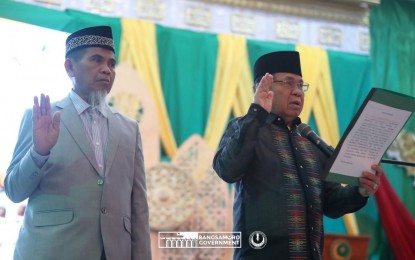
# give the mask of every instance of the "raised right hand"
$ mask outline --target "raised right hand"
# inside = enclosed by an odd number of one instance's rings
[[[51,110],[50,99],[48,95],[41,94],[40,100],[40,104],[37,96],[34,97],[34,101],[32,117],[33,127],[33,139],[34,151],[41,155],[48,155],[53,146],[56,144],[59,135],[60,123],[60,112],[56,112],[52,118]]]
[[[266,73],[262,78],[256,89],[255,93],[254,94],[254,103],[258,104],[263,107],[263,108],[269,112],[271,112],[272,106],[273,96],[274,94],[270,89],[273,82],[273,77],[270,73]]]

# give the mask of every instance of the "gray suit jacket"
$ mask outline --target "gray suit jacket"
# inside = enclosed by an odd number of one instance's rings
[[[99,259],[104,246],[108,260],[151,259],[150,236],[143,155],[140,131],[136,122],[112,110],[108,110],[108,125],[109,129],[108,146],[105,176],[101,175],[92,149],[88,140],[80,118],[71,100],[68,97],[52,105],[53,112],[61,111],[60,133],[57,144],[52,148],[48,161],[39,169],[34,162],[30,153],[32,145],[32,129],[31,110],[26,112],[22,121],[15,151],[5,179],[5,192],[12,201],[19,202],[29,198],[18,240],[16,246],[14,259],[33,259],[46,260],[50,259],[87,260]]]

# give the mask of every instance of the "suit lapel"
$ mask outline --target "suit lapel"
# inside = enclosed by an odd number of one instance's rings
[[[107,155],[106,166],[106,176],[108,174],[115,157],[117,151],[120,138],[121,137],[120,124],[119,120],[114,114],[111,110],[108,110],[108,125],[109,129],[108,134]]]
[[[68,97],[55,104],[56,106],[62,108],[61,113],[61,121],[63,126],[67,129],[69,133],[77,144],[82,152],[88,160],[92,165],[98,174],[100,174],[100,171],[96,161],[94,153],[90,145],[81,120],[76,110],[69,97]]]

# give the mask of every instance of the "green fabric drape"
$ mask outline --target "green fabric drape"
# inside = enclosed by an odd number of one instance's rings
[[[118,56],[121,36],[121,23],[119,18],[102,17],[101,16],[74,10],[70,10],[60,11],[22,3],[6,0],[0,0],[0,17],[18,21],[34,25],[56,30],[71,33],[77,30],[85,27],[103,25],[107,25],[112,27],[114,41],[116,53]]]
[[[176,141],[178,146],[191,135],[195,133],[203,135],[209,113],[213,90],[218,44],[216,34],[193,32],[165,27],[157,26],[156,30],[161,82],[167,109]],[[364,97],[372,85],[372,80],[369,72],[372,65],[368,56],[351,54],[328,50],[328,54],[337,109],[339,116],[339,129],[342,134]],[[121,26],[120,20],[116,18],[103,17],[71,10],[60,11],[4,0],[0,0],[0,17],[11,19],[61,31],[71,32],[82,27],[103,24],[110,24],[113,28],[117,51],[120,46]],[[268,52],[280,50],[295,50],[295,45],[253,40],[247,40],[247,47],[251,68],[255,60],[261,55]],[[372,231],[371,235],[382,234],[382,228],[369,229],[369,227],[379,225],[376,218],[376,207],[369,199],[369,204],[357,214],[360,232],[364,234]],[[378,82],[386,82],[388,86],[399,86],[395,83],[397,72],[384,72],[376,57],[375,74],[376,82],[375,86],[381,86]],[[325,219],[325,232],[332,232],[345,233],[345,229],[341,219]],[[371,47],[375,52],[371,55],[396,53],[391,48]],[[401,180],[391,183],[403,189],[410,188],[411,182]],[[380,32],[372,33],[372,45],[376,38],[385,34]],[[398,193],[401,197],[409,201],[410,193]],[[399,170],[390,170],[390,174],[404,176]],[[372,252],[380,248],[378,243],[371,247]],[[398,65],[396,60],[392,62],[383,62],[383,64]],[[310,117],[312,128],[317,129],[315,125]],[[385,75],[389,75],[387,81],[383,80]],[[372,224],[366,226],[365,219]],[[405,202],[408,207],[414,207]],[[377,238],[371,238],[374,242]]]
[[[371,67],[372,66],[370,60],[367,55],[362,55],[347,53],[332,51],[327,51],[330,62],[330,66],[332,79],[335,90],[335,99],[337,111],[340,116],[338,116],[340,136],[343,134],[351,119],[357,111],[366,96],[369,92],[372,86]]]
[[[415,60],[415,2],[399,0],[383,0],[380,5],[370,11],[371,56],[373,63],[373,76],[374,86],[383,88],[403,93],[408,95],[415,96],[415,70],[413,64]],[[415,217],[415,202],[413,180],[404,173],[403,169],[392,165],[383,165],[390,183],[410,213]],[[372,233],[373,247],[371,250],[373,257],[384,259],[391,259],[392,253],[382,228],[378,219],[373,218],[373,212],[377,212],[376,208],[373,206],[374,211],[369,213],[367,206],[362,212],[358,222],[365,226]],[[415,132],[415,119],[413,115],[404,128],[408,131]]]
[[[195,134],[204,135],[207,120],[209,115],[209,111],[212,97],[218,47],[218,42],[215,34],[194,32],[186,30],[174,29],[157,25],[157,41],[161,81],[166,104],[176,142],[180,146],[190,135]]]
[[[415,96],[415,70],[414,66],[415,56],[415,2],[399,0],[383,0],[380,6],[371,10],[370,15],[371,53],[374,65],[373,70],[375,86],[403,93],[411,96]],[[404,129],[415,132],[415,119],[413,116]]]
[[[245,93],[248,88],[249,91],[250,87],[244,82],[240,82],[246,75],[243,75],[243,68],[249,67],[248,57],[246,49],[246,40],[244,37],[225,34],[218,34],[217,36],[219,47],[216,64],[215,80],[213,92],[212,102],[210,105],[210,111],[205,132],[204,139],[214,152],[219,144],[222,135],[226,127],[232,109],[237,102],[237,93]],[[239,90],[243,90],[243,92],[239,92]],[[243,110],[243,114],[247,113]]]
[[[327,143],[335,145],[340,140],[337,116],[337,110],[335,105],[332,80],[328,57],[326,50],[318,47],[313,47],[301,45],[297,45],[296,49],[300,52],[301,58],[302,75],[306,82],[310,83],[311,87],[305,95],[304,105],[300,116],[305,123],[308,123],[311,113],[313,113],[317,124],[317,128],[320,135]]]
[[[156,40],[156,27],[153,23],[141,21],[129,18],[122,19],[123,30],[119,59],[122,62],[127,62],[135,69],[137,74],[141,77],[152,96],[154,104],[156,108],[155,114],[157,114],[158,123],[160,128],[158,133],[163,149],[169,157],[173,157],[177,149],[177,145],[173,133],[165,104],[164,97],[161,85],[159,72],[158,55]]]

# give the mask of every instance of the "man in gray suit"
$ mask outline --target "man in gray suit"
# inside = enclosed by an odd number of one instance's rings
[[[111,90],[115,76],[115,54],[111,28],[106,26],[84,28],[67,37],[65,68],[73,83],[73,89],[66,98],[50,105],[49,96],[43,94],[34,98],[33,109],[26,112],[23,118],[15,151],[5,179],[5,190],[8,197],[14,202],[20,202],[28,198],[24,219],[15,248],[14,259],[69,259],[83,259],[88,260],[111,259],[151,259],[150,236],[148,217],[148,208],[141,136],[137,123],[112,109],[105,102],[105,97]]]

